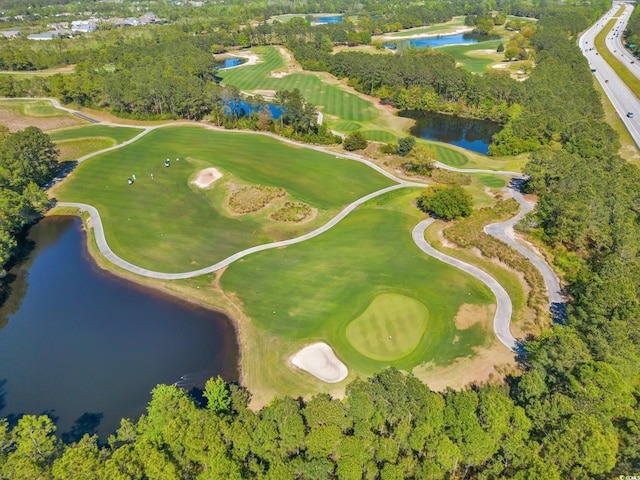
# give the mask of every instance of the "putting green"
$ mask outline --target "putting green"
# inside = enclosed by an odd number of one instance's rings
[[[352,321],[346,329],[346,338],[359,353],[376,360],[389,361],[397,360],[409,354],[418,346],[427,327],[429,313],[427,307],[416,299],[404,295],[387,293],[377,296],[362,314]]]
[[[382,195],[359,207],[334,227],[321,235],[295,245],[256,253],[230,265],[219,281],[223,290],[237,299],[243,310],[257,329],[296,345],[322,340],[331,345],[341,360],[354,372],[369,375],[390,365],[409,371],[418,365],[432,361],[439,365],[453,363],[457,358],[474,355],[474,347],[483,345],[491,332],[483,331],[478,324],[466,330],[458,330],[453,321],[462,304],[485,305],[495,301],[489,289],[476,279],[425,254],[414,243],[410,232],[424,216],[412,204],[422,189],[406,188]],[[386,339],[404,329],[419,343],[413,346],[406,341],[385,360],[370,357],[372,347],[365,347],[355,339],[358,324],[346,333],[353,320],[363,315],[379,296],[386,294],[419,300],[428,306],[428,323],[410,323],[411,315],[404,319],[397,332],[384,334]],[[273,356],[268,345],[258,347],[252,354],[260,359],[253,362],[252,373],[259,377],[263,372],[261,364],[269,365]],[[382,303],[392,312],[391,303],[382,298]]]

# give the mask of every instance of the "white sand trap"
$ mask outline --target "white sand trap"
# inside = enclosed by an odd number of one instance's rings
[[[211,186],[215,181],[222,177],[222,174],[215,168],[211,167],[200,171],[195,179],[191,183],[201,188],[207,188]]]
[[[306,371],[321,380],[328,383],[336,383],[341,381],[347,377],[348,373],[347,367],[338,359],[330,346],[325,343],[319,342],[305,347],[292,356],[290,360],[292,364],[301,369]]]
[[[496,64],[492,66],[492,68],[497,69],[502,69],[507,67],[507,64]]]

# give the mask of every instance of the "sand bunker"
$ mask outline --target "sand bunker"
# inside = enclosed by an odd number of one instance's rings
[[[319,342],[303,348],[291,357],[291,363],[297,367],[308,372],[324,382],[331,383],[336,383],[341,381],[347,377],[348,373],[347,367],[337,358],[329,345]]]
[[[195,179],[191,183],[201,188],[207,188],[211,186],[215,181],[222,177],[222,174],[215,168],[211,167],[200,171]]]

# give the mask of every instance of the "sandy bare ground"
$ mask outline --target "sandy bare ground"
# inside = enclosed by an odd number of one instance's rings
[[[330,346],[325,343],[318,342],[305,347],[292,356],[290,360],[293,365],[301,369],[306,371],[322,381],[329,383],[336,383],[342,381],[347,377],[348,373],[347,367],[337,358]]]
[[[211,167],[200,171],[195,179],[191,183],[196,186],[200,188],[208,188],[212,186],[214,182],[222,177],[220,171],[213,167]]]
[[[225,68],[222,70],[225,70],[243,67],[251,65],[254,65],[260,61],[259,56],[251,52],[240,52],[236,54],[228,54],[229,56],[243,58],[247,59],[247,62],[243,63],[243,64]]]

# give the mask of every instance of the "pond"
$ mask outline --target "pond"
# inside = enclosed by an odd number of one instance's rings
[[[469,33],[459,33],[461,34],[449,35],[445,35],[434,37],[416,38],[414,39],[404,40],[398,43],[409,44],[412,47],[422,48],[427,47],[433,48],[438,47],[454,45],[467,45],[490,40],[499,37]],[[384,44],[388,48],[397,48],[398,44],[396,43]]]
[[[326,16],[316,17],[314,18],[314,22],[318,24],[339,23],[343,21],[343,15],[334,15],[332,16]]]
[[[230,115],[234,108],[239,117],[251,115],[253,113],[258,113],[263,110],[265,104],[269,109],[271,115],[274,120],[278,120],[282,114],[282,109],[276,105],[271,103],[253,104],[243,100],[239,101],[230,101],[224,102],[223,100],[226,115]]]
[[[49,414],[57,423],[59,436],[68,441],[76,440],[84,433],[98,433],[103,441],[118,427],[121,417],[137,419],[150,399],[150,391],[159,383],[178,384],[186,389],[201,388],[208,377],[220,374],[227,381],[237,380],[238,349],[230,320],[221,314],[186,304],[113,276],[99,269],[88,255],[80,219],[73,217],[50,217],[30,228],[29,239],[36,244],[28,259],[9,273],[16,278],[11,285],[11,294],[0,310],[0,415],[12,422],[21,414]]]
[[[454,145],[486,155],[492,140],[492,136],[501,130],[501,126],[495,122],[463,118],[451,115],[414,111],[405,111],[398,113],[401,117],[414,119],[417,123],[410,130],[411,135],[420,138],[442,142]]]
[[[219,70],[225,69],[238,66],[246,63],[249,59],[238,57],[230,57],[232,58],[227,58],[218,62],[215,68]]]

